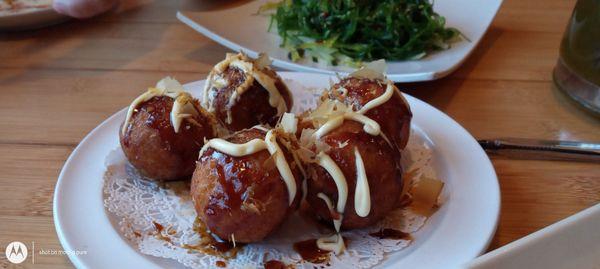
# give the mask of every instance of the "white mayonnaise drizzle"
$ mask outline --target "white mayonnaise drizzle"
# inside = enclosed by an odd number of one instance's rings
[[[329,120],[313,133],[313,137],[318,139],[319,138],[323,137],[325,135],[338,127],[342,124],[344,120],[344,116],[343,115],[340,115],[332,117]]]
[[[287,105],[285,101],[279,91],[275,85],[275,80],[270,76],[265,73],[258,71],[254,71],[252,75],[253,75],[256,80],[269,92],[269,104],[273,107],[277,109],[277,114],[282,115],[287,109]]]
[[[336,255],[340,253],[345,249],[345,245],[342,236],[339,234],[341,222],[344,217],[341,213],[339,221],[334,219],[334,226],[336,230],[336,234],[330,236],[324,237],[317,239],[317,248],[328,251],[333,251]],[[324,201],[330,213],[334,210],[332,200],[323,193],[318,193],[316,196]]]
[[[341,253],[345,250],[345,244],[342,236],[338,233],[337,233],[330,236],[318,238],[316,243],[318,248],[323,250],[330,251],[334,252],[337,255]]]
[[[167,96],[175,100],[170,114],[170,120],[175,132],[178,133],[183,121],[183,119],[192,117],[199,114],[199,112],[193,104],[193,98],[188,93],[184,92],[183,86],[176,80],[170,77],[165,77],[157,83],[155,87],[151,87],[145,92],[136,98],[130,105],[128,109],[126,118],[122,130],[122,134],[124,135],[127,127],[134,113],[137,112],[137,107],[143,103],[148,101],[154,97]]]
[[[282,115],[287,109],[287,105],[281,94],[275,85],[275,79],[265,73],[263,70],[270,62],[267,55],[262,55],[259,59],[253,60],[240,53],[238,54],[227,54],[226,59],[217,64],[210,73],[205,84],[203,95],[203,106],[210,112],[214,112],[214,98],[220,86],[228,84],[221,82],[225,81],[220,75],[230,66],[234,67],[242,71],[246,76],[245,81],[234,90],[228,101],[228,107],[232,107],[242,94],[248,90],[255,80],[264,88],[269,92],[269,104],[273,107],[277,109],[277,115]],[[226,122],[231,123],[232,119],[230,111],[228,112]]]
[[[341,115],[333,116],[317,130],[314,134],[314,138],[320,138],[342,125],[345,119],[353,120],[363,124],[363,130],[367,133],[374,136],[380,134],[380,125],[375,121],[361,114],[355,113],[357,112],[347,111]]]
[[[279,170],[280,174],[283,179],[288,191],[289,201],[290,205],[293,201],[297,191],[296,187],[296,182],[294,176],[284,155],[276,140],[276,137],[273,130],[270,130],[265,137],[265,141],[269,152],[274,158],[276,166]]]
[[[199,154],[200,157],[209,147],[229,155],[236,157],[246,156],[266,149],[273,156],[277,168],[286,186],[288,192],[289,204],[293,202],[297,192],[296,181],[282,150],[277,143],[274,130],[269,130],[265,136],[265,140],[259,139],[257,138],[249,141],[243,144],[236,144],[220,138],[214,138],[205,143]]]
[[[198,156],[204,155],[203,154],[208,148],[212,148],[219,151],[232,156],[236,157],[240,157],[252,154],[267,149],[267,145],[264,140],[256,138],[249,141],[243,144],[232,143],[226,140],[219,138],[214,138],[205,143]]]
[[[261,125],[256,125],[251,128],[253,129],[257,129],[265,132],[265,133],[269,131],[269,129]]]
[[[368,181],[363,161],[359,151],[355,146],[354,150],[356,169],[356,184],[354,198],[354,202],[355,210],[358,216],[362,217],[366,217],[370,213],[371,205],[370,194],[370,190]]]
[[[362,114],[363,114],[367,112],[371,109],[381,105],[386,102],[393,96],[395,87],[393,86],[391,81],[389,81],[388,80],[386,89],[384,93],[376,98],[366,103],[363,107],[356,112]]]
[[[324,193],[321,192],[317,194],[317,197],[323,200],[325,203],[327,207],[330,212],[334,210],[333,203],[329,197],[324,194]]]
[[[339,167],[332,158],[323,152],[320,152],[317,156],[317,163],[327,171],[334,181],[336,185],[338,192],[338,199],[337,203],[336,210],[341,216],[345,209],[348,193],[348,188],[346,179],[344,175]],[[340,220],[334,220],[334,225],[338,231],[341,224],[341,217]]]
[[[351,112],[347,112],[343,115],[345,119],[350,119],[359,122],[363,124],[363,130],[367,133],[371,135],[375,136],[380,134],[380,125],[375,121],[361,114]]]

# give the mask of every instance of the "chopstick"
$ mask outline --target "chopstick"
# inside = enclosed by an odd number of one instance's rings
[[[489,140],[477,140],[482,147],[489,155],[498,155],[510,158],[521,159],[556,160],[568,161],[595,162],[600,163],[600,143],[590,142],[551,140],[528,139],[522,138],[501,138]]]

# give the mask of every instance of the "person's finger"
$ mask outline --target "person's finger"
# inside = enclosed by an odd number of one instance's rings
[[[73,17],[81,19],[88,18],[99,14],[107,11],[116,5],[119,0],[55,0],[53,3],[53,8],[59,13]]]

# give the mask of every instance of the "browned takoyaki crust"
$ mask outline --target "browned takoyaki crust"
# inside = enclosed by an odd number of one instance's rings
[[[289,206],[288,190],[271,156],[266,149],[244,157],[233,157],[213,149],[209,148],[200,156],[196,169],[192,178],[191,193],[199,219],[203,222],[210,231],[224,240],[248,243],[259,241],[276,229],[283,221],[287,215],[297,208],[302,195],[300,186],[301,174],[292,157],[284,146],[280,146],[296,180],[297,192],[293,203]],[[227,139],[231,143],[242,144],[256,138],[264,140],[265,132],[255,128],[239,131]]]
[[[174,129],[170,120],[170,115],[174,100],[167,96],[157,96],[139,105],[126,126],[125,133],[119,131],[120,142],[124,153],[132,165],[143,175],[149,178],[162,181],[181,179],[192,175],[199,152],[204,143],[204,139],[213,139],[215,121],[210,115],[203,113],[192,117],[194,124],[190,120],[184,119],[177,134]],[[196,100],[195,105],[200,112],[202,109]]]
[[[275,125],[279,119],[276,108],[271,106],[269,102],[269,93],[260,83],[255,80],[249,88],[242,94],[238,98],[230,108],[230,98],[236,88],[245,82],[247,77],[242,70],[232,66],[228,66],[221,76],[228,82],[226,87],[217,90],[213,100],[213,104],[216,118],[230,131],[236,131],[248,128],[260,124]],[[279,76],[273,71],[267,68],[261,70],[269,76],[275,79],[275,85],[287,105],[288,113],[292,106],[292,98],[290,92]],[[232,120],[228,123],[228,112]]]
[[[404,97],[400,96],[399,91],[395,91],[393,96],[387,102],[368,111],[365,115],[378,123],[381,127],[382,132],[395,144],[398,150],[403,150],[408,141],[410,132],[410,123],[412,116],[409,106]],[[370,101],[382,95],[385,91],[387,87],[386,82],[381,80],[374,80],[363,78],[348,77],[343,79],[332,87],[329,97],[343,102],[348,105],[352,106],[354,110],[358,110]],[[344,97],[337,89],[344,87],[347,91]]]
[[[400,154],[394,149],[380,136],[373,136],[364,132],[361,124],[353,121],[346,121],[340,126],[320,139],[331,147],[326,153],[332,158],[342,171],[346,179],[348,187],[348,196],[346,205],[343,213],[342,228],[347,229],[362,228],[373,224],[382,219],[390,210],[394,209],[402,189],[401,168],[399,164]],[[308,168],[308,182],[307,201],[316,214],[323,219],[328,221],[332,220],[332,215],[324,201],[316,195],[323,193],[332,200],[335,209],[338,198],[338,190],[333,179],[326,170],[317,164],[313,163]],[[356,214],[354,203],[354,196],[356,185],[356,163],[354,150],[355,146],[360,152],[364,165],[370,190],[371,207],[370,212],[366,217],[361,217]]]

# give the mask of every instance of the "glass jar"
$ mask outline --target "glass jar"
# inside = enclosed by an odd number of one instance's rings
[[[578,0],[574,9],[568,25],[563,37],[560,49],[560,56],[553,75],[554,81],[557,87],[583,106],[597,113],[600,113],[600,0]]]

